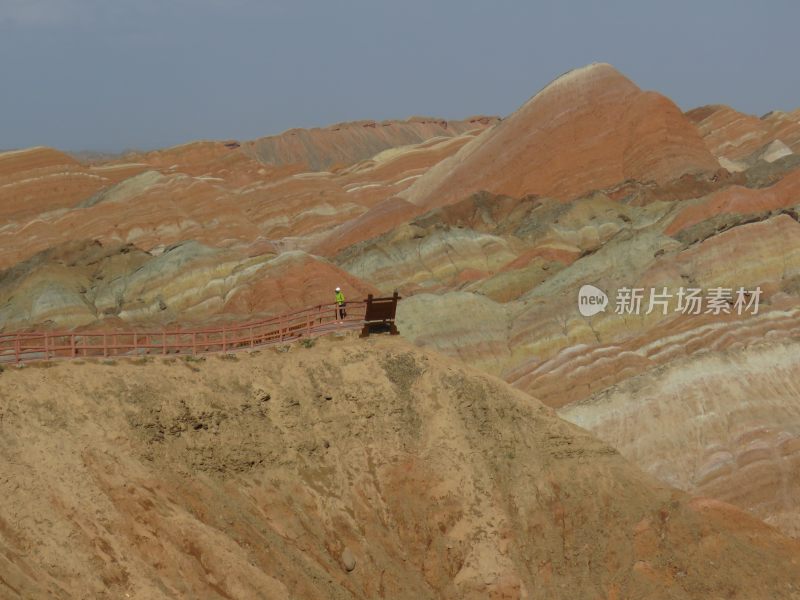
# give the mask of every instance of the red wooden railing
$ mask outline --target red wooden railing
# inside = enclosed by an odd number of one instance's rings
[[[174,354],[193,355],[211,352],[228,352],[260,346],[283,343],[336,331],[361,328],[364,322],[367,301],[347,302],[346,308],[347,316],[339,321],[335,304],[320,305],[258,321],[201,329],[176,329],[156,331],[107,332],[95,331],[73,332],[41,332],[0,334],[0,363],[23,363],[32,361],[92,357],[110,357],[158,354],[163,355]]]

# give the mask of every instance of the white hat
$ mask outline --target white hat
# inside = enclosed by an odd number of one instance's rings
[[[340,287],[336,287],[335,290],[336,291],[340,291],[341,288]]]

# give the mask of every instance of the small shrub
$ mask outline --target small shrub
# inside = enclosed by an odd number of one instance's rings
[[[56,366],[56,363],[52,361],[45,360],[43,361],[35,361],[31,363],[30,364],[31,367],[40,368],[48,368]]]
[[[237,356],[235,354],[231,353],[225,353],[227,354],[222,354],[218,355],[219,360],[233,361],[237,361],[239,360]]]
[[[115,366],[119,363],[116,360],[108,359],[106,360],[101,361],[101,364],[107,366]]]
[[[195,364],[204,362],[206,357],[198,356],[187,355],[182,357],[181,364],[182,364],[193,372],[200,372],[200,370]]]
[[[305,338],[300,340],[300,345],[305,348],[311,348],[315,345],[316,341],[316,339],[312,338]]]

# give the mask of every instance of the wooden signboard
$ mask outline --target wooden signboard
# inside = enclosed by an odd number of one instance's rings
[[[370,294],[367,299],[363,330],[360,337],[366,337],[373,333],[381,331],[388,331],[392,335],[398,335],[399,333],[395,324],[396,310],[400,295],[395,291],[392,297],[380,298],[375,298]]]

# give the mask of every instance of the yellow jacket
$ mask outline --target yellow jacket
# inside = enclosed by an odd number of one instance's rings
[[[336,303],[339,305],[343,305],[345,302],[345,298],[343,292],[339,291],[335,293]]]

